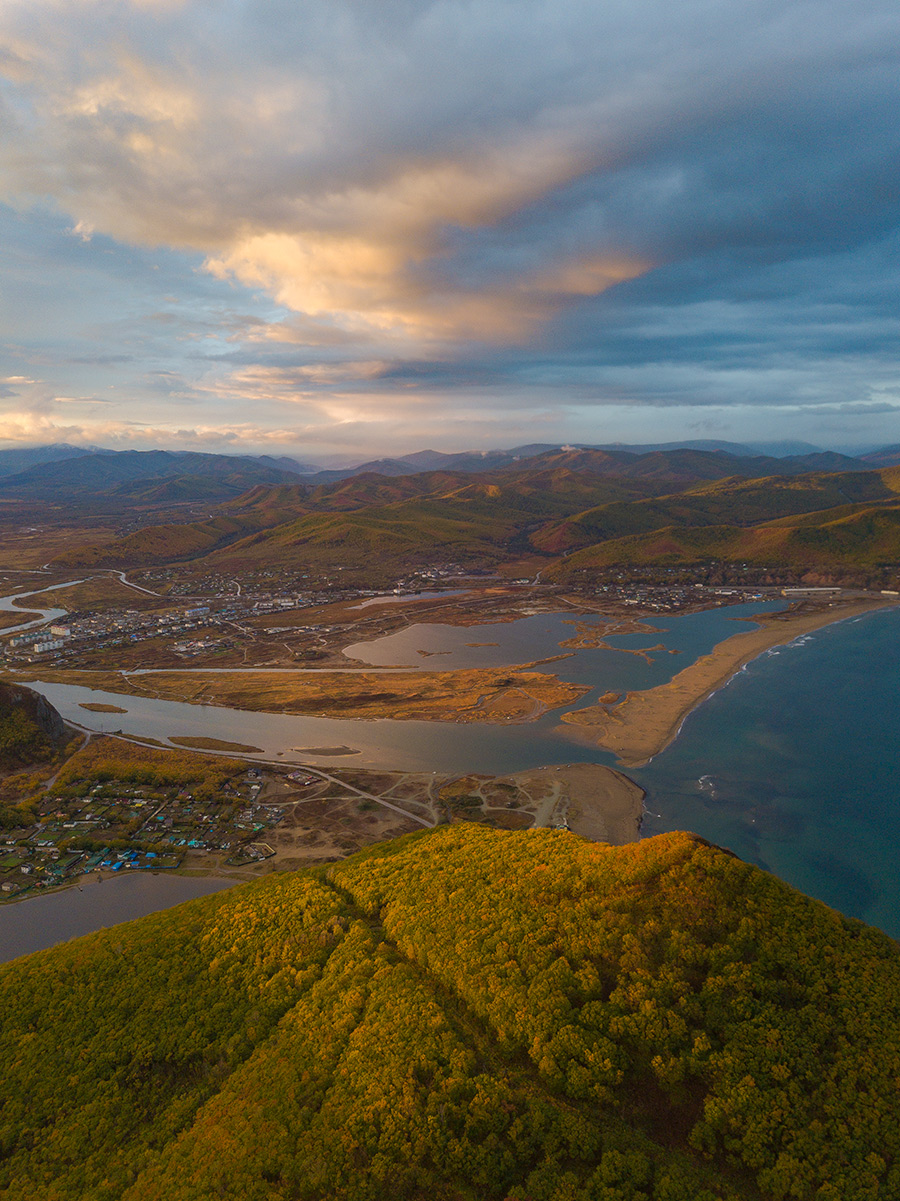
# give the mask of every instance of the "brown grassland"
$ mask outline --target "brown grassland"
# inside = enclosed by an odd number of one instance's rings
[[[244,672],[240,673],[150,672],[136,676],[111,672],[67,671],[42,671],[42,679],[120,693],[249,710],[357,718],[382,718],[469,722],[531,721],[549,710],[574,703],[589,689],[562,681],[552,675],[509,668],[424,672]]]

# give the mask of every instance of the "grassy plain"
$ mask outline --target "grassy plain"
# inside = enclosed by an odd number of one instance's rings
[[[193,753],[187,751],[150,748],[119,738],[105,736],[92,738],[68,759],[56,778],[56,786],[61,789],[75,785],[87,785],[109,780],[121,782],[158,784],[163,786],[190,785],[196,790],[212,793],[225,783],[246,770],[246,765],[239,761]]]
[[[36,612],[29,612],[23,609],[21,612],[0,612],[0,631],[13,627],[21,625],[32,619],[38,619],[40,614]]]
[[[149,672],[139,675],[84,671],[41,671],[42,679],[120,693],[257,711],[363,718],[381,718],[471,722],[533,721],[547,711],[576,702],[588,690],[549,674],[511,669],[470,669],[440,672],[239,672]]]
[[[28,506],[4,505],[0,510],[0,569],[34,570],[43,566],[58,555],[71,548],[73,541],[89,541],[95,544],[107,544],[114,539],[116,531],[112,524],[89,522],[55,515],[51,520],[31,523],[28,516]]]
[[[108,609],[120,609],[145,610],[163,606],[165,601],[123,583],[117,576],[101,576],[92,577],[72,586],[56,588],[22,602],[23,606],[36,603],[45,608],[52,607],[63,608],[68,611],[85,610],[100,613]]]

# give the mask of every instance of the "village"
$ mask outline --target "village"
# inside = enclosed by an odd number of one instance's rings
[[[4,831],[0,843],[0,899],[8,900],[68,884],[88,873],[106,874],[139,870],[160,871],[182,867],[189,855],[194,863],[215,851],[224,864],[238,867],[263,861],[276,853],[266,840],[284,816],[283,807],[260,802],[263,779],[259,769],[250,767],[242,778],[225,784],[217,795],[200,797],[185,788],[124,787],[120,782],[96,783],[86,791],[75,786],[45,797],[37,806],[34,825]]]
[[[351,638],[354,627],[405,624],[399,603],[390,614],[385,606],[401,602],[431,602],[430,608],[445,604],[484,607],[484,621],[520,603],[546,605],[564,591],[569,603],[624,612],[636,608],[655,613],[677,613],[717,605],[739,603],[782,589],[713,585],[675,578],[668,582],[657,576],[646,581],[613,572],[605,582],[561,588],[532,579],[509,579],[467,572],[458,564],[450,563],[399,578],[389,592],[372,588],[339,586],[340,581],[299,579],[294,573],[258,572],[240,578],[218,575],[184,578],[173,568],[142,572],[130,586],[141,592],[138,608],[84,603],[77,588],[59,584],[62,600],[75,606],[56,619],[0,636],[0,665],[14,669],[34,665],[106,666],[104,652],[115,652],[123,668],[170,666],[197,658],[232,667],[269,657],[271,640],[290,639],[277,652],[297,660],[316,660],[336,651]],[[139,648],[140,660],[121,659],[132,648]],[[27,598],[18,605],[27,620]]]

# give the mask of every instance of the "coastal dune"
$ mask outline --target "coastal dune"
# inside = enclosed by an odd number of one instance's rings
[[[641,767],[675,739],[686,716],[747,663],[772,647],[786,644],[798,637],[833,623],[897,603],[890,601],[868,600],[832,604],[812,612],[768,614],[756,618],[763,626],[730,637],[680,672],[670,682],[647,690],[629,692],[619,704],[597,704],[562,715],[561,720],[568,728],[567,732],[614,753],[624,767]]]

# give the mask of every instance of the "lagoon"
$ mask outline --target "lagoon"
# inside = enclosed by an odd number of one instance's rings
[[[501,774],[536,766],[586,760],[613,764],[613,756],[578,743],[573,729],[560,723],[558,713],[549,713],[535,723],[502,725],[322,718],[239,710],[216,706],[180,703],[36,680],[28,683],[51,701],[65,719],[90,730],[168,742],[172,737],[203,736],[261,747],[261,758],[287,763],[328,763],[329,757],[295,749],[345,745],[357,752],[343,761],[348,765],[415,771]],[[592,689],[576,706],[591,703],[600,692],[646,688],[668,680],[687,663],[746,625],[752,614],[781,607],[784,602],[770,601],[660,619],[652,632],[609,638],[615,649],[583,649],[545,667],[547,671]],[[365,663],[433,669],[463,667],[504,667],[560,654],[559,642],[574,635],[570,615],[540,614],[516,622],[466,627],[420,624],[404,629],[405,643],[392,635],[348,648],[347,654]],[[79,707],[85,702],[111,704],[127,711],[123,714],[95,713]],[[659,644],[664,647],[645,658],[630,651]],[[466,642],[498,642],[497,646],[469,647]],[[440,658],[419,656],[420,648]]]

